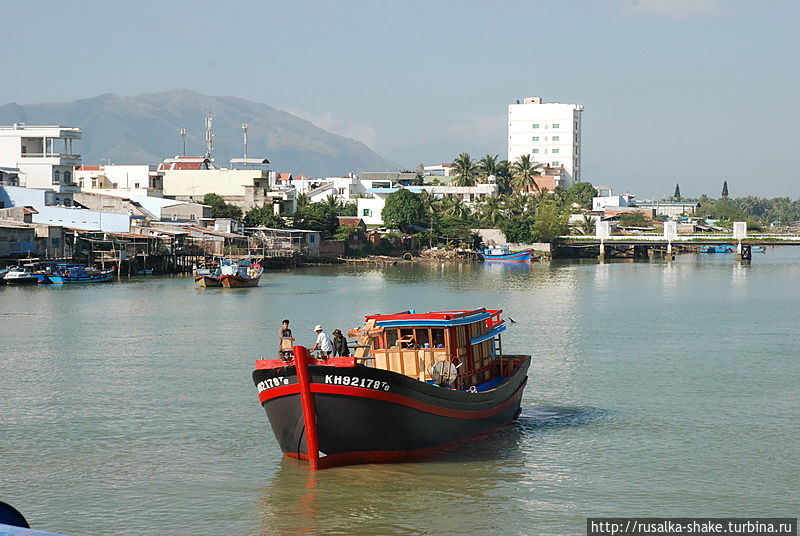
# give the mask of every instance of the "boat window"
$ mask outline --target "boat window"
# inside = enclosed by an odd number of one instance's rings
[[[401,348],[416,348],[417,346],[415,336],[415,329],[401,329],[399,342]]]
[[[431,332],[432,332],[433,346],[435,348],[444,348],[445,344],[444,329],[432,329]]]
[[[429,332],[428,328],[422,328],[420,329],[416,329],[416,340],[418,348],[430,348]]]
[[[398,336],[398,331],[395,329],[386,329],[385,333],[386,335],[386,340],[387,348],[394,348],[397,342]]]

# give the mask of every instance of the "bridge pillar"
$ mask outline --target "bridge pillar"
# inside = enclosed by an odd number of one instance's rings
[[[674,256],[673,252],[672,243],[670,240],[667,244],[666,253],[666,258],[669,262],[670,261],[674,260]]]
[[[598,260],[602,262],[603,261],[605,260],[605,245],[603,241],[601,241],[599,247],[599,251]]]
[[[752,260],[752,246],[748,244],[743,244],[739,240],[737,247],[737,253],[736,257],[737,261],[744,263]]]

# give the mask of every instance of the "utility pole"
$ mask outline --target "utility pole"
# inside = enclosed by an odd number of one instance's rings
[[[182,155],[185,156],[186,154],[186,139],[187,131],[184,127],[180,129],[180,134],[182,138],[183,148],[183,150]]]
[[[243,139],[244,147],[243,158],[247,158],[247,145],[248,123],[243,123],[241,127],[243,131]]]

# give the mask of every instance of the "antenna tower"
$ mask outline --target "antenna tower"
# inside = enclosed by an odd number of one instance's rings
[[[247,158],[247,143],[248,123],[243,123],[241,127],[243,131],[243,139],[244,147],[243,158]]]
[[[209,111],[205,119],[206,134],[205,135],[207,147],[205,157],[210,160],[212,159],[213,145],[213,139],[214,137],[212,128],[213,118]]]
[[[186,154],[186,139],[187,131],[184,127],[180,129],[180,134],[182,138],[183,148],[183,150],[182,155],[185,156]]]

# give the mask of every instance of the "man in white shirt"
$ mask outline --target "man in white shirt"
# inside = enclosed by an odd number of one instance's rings
[[[322,325],[316,325],[314,330],[317,334],[317,338],[315,344],[311,349],[312,353],[317,350],[321,350],[323,357],[328,357],[332,355],[334,349],[332,340],[323,330]]]

